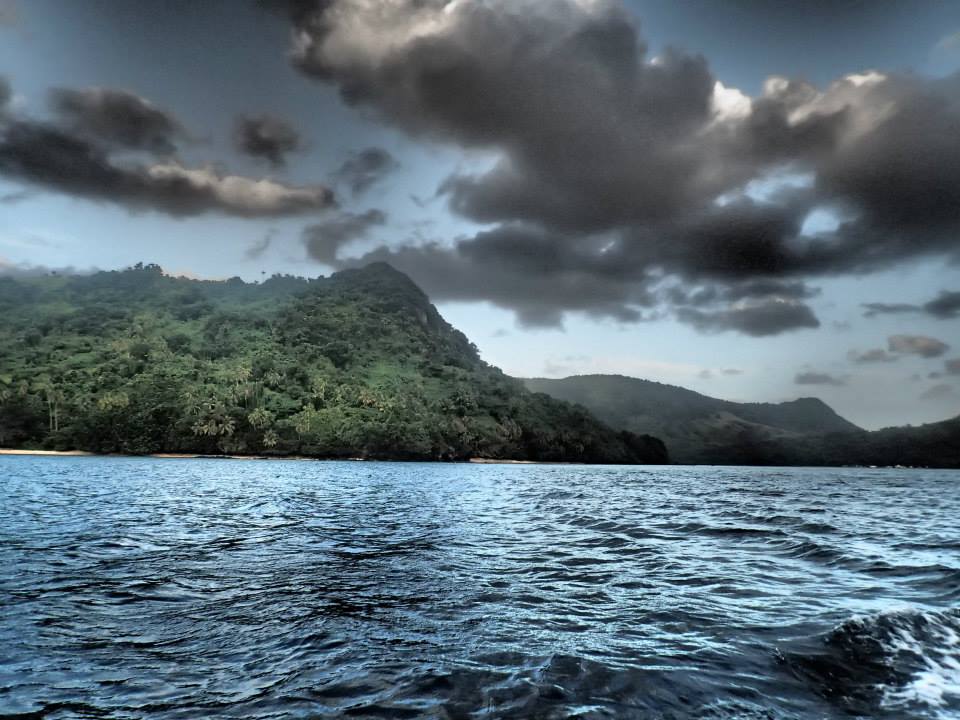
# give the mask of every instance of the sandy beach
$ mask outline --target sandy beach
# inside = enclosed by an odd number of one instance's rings
[[[234,454],[226,455],[194,454],[187,453],[156,453],[147,455],[130,457],[147,457],[161,459],[213,459],[236,460],[286,460],[307,461],[328,460],[331,458],[316,458],[304,456],[284,456],[238,455]],[[107,455],[76,450],[72,451],[62,451],[0,448],[0,456],[7,455],[22,456],[85,457],[107,457]],[[485,458],[470,458],[467,462],[475,464],[514,464],[523,465],[546,464],[580,464],[578,463],[547,463],[540,461]],[[363,461],[367,458],[354,457],[339,459],[353,461]]]
[[[60,451],[38,450],[8,449],[4,449],[0,448],[0,455],[26,455],[49,456],[92,456],[96,454],[84,451]]]

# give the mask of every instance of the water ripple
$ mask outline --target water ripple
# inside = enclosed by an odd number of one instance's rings
[[[0,466],[0,717],[17,718],[420,718],[611,718],[695,719],[947,718],[960,716],[960,499],[955,472],[736,468],[647,468],[2,457]]]

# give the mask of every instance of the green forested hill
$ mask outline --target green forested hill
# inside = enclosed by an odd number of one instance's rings
[[[322,457],[370,457],[406,459],[462,459],[470,457],[601,462],[665,462],[664,444],[653,438],[613,431],[582,409],[525,389],[522,384],[481,361],[473,344],[443,320],[427,298],[407,277],[382,263],[313,280],[277,276],[260,283],[198,281],[165,276],[157,265],[84,276],[0,277],[0,446],[134,453],[165,452],[300,454]]]

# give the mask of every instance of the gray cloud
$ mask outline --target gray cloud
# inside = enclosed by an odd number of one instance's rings
[[[352,241],[366,237],[372,228],[385,224],[387,217],[385,213],[378,209],[370,209],[362,213],[341,212],[319,223],[306,227],[303,231],[303,239],[309,255],[318,261],[330,265],[337,265],[337,254],[341,248]]]
[[[912,354],[927,358],[939,357],[946,353],[950,346],[940,340],[925,336],[903,335],[896,335],[888,337],[888,348],[890,352],[902,354]]]
[[[821,325],[809,306],[802,303],[778,300],[774,300],[750,305],[732,306],[727,309],[709,312],[688,308],[679,308],[676,313],[678,319],[702,331],[713,332],[732,330],[756,337],[770,336],[793,330],[808,328],[817,328]]]
[[[960,291],[941,291],[938,297],[924,304],[923,309],[929,314],[940,319],[951,319],[960,316]]]
[[[794,377],[794,382],[799,385],[818,385],[841,386],[846,384],[845,379],[834,376],[827,373],[808,371],[799,373]]]
[[[891,304],[878,302],[861,304],[865,308],[864,317],[873,317],[886,314],[926,313],[938,319],[951,319],[960,316],[960,291],[941,291],[938,297],[921,305],[899,303]]]
[[[955,396],[956,394],[955,388],[951,385],[944,383],[940,383],[929,388],[920,395],[918,399],[925,400],[932,400],[934,401]]]
[[[176,151],[176,141],[185,138],[186,134],[180,122],[170,113],[156,106],[147,100],[126,91],[96,87],[81,89],[58,88],[51,91],[50,98],[52,108],[73,133],[114,146],[136,150],[141,150],[162,156],[174,155]]]
[[[945,360],[945,367],[947,374],[954,375],[960,375],[960,358],[953,359]]]
[[[877,348],[861,352],[856,350],[852,350],[848,353],[848,357],[851,362],[858,364],[885,363],[895,362],[899,358],[895,355],[892,355],[882,348]]]
[[[887,303],[874,302],[872,303],[862,303],[861,306],[864,310],[863,316],[869,318],[889,314],[906,314],[920,312],[922,307],[913,304],[897,303],[893,304]]]
[[[768,278],[764,278],[731,285],[725,290],[724,295],[727,300],[735,301],[747,298],[766,297],[790,300],[801,300],[808,299],[818,296],[821,292],[819,288],[814,288],[801,281],[784,281]]]
[[[17,121],[0,128],[0,174],[45,188],[93,200],[116,203],[134,210],[154,210],[177,216],[216,212],[243,217],[271,217],[314,213],[334,205],[333,192],[324,186],[289,186],[271,180],[221,174],[210,168],[187,168],[173,161],[144,165],[115,163],[103,148],[72,132],[36,122]]]
[[[722,375],[732,376],[741,375],[743,374],[743,370],[735,368],[728,368],[722,370]]]
[[[249,156],[267,160],[275,167],[283,167],[286,163],[286,155],[299,150],[302,146],[300,135],[291,125],[281,118],[269,115],[254,116],[240,116],[236,119],[234,131],[234,144],[238,151]]]
[[[399,164],[387,150],[376,147],[370,147],[360,151],[352,153],[337,170],[334,174],[335,180],[346,185],[355,196],[362,193],[381,180],[388,174],[398,168]]]
[[[666,289],[665,298],[674,305],[689,305],[699,307],[710,305],[722,301],[734,302],[751,299],[759,299],[796,301],[812,298],[820,294],[820,289],[812,287],[801,281],[785,281],[769,278],[733,282],[727,285],[711,284],[690,289],[675,285]]]
[[[12,91],[8,81],[5,76],[0,75],[0,114],[1,116],[12,99]]]

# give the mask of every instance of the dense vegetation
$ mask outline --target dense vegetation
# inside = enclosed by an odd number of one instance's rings
[[[960,467],[960,418],[918,427],[891,428],[874,432],[864,431],[843,418],[817,398],[805,398],[783,403],[737,403],[713,398],[682,388],[624,376],[592,375],[558,379],[526,379],[527,388],[582,405],[611,426],[640,433],[650,433],[665,439],[673,460],[685,463],[780,465],[888,465]]]
[[[83,276],[0,279],[0,447],[70,449],[134,454],[164,452],[260,454],[411,459],[463,459],[471,457],[596,462],[665,462],[664,444],[654,438],[613,431],[582,409],[524,389],[522,384],[481,361],[474,345],[446,323],[410,279],[382,263],[313,280],[278,275],[261,283],[197,281],[166,276],[157,265]]]

